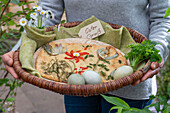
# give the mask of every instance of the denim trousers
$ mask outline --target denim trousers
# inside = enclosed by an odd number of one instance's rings
[[[109,110],[111,110],[109,109],[115,105],[109,103],[99,95],[97,96],[93,96],[85,97],[75,96],[65,95],[64,98],[65,107],[66,113],[109,113]],[[120,98],[129,104],[130,108],[131,107],[142,109],[146,106],[151,104],[152,102],[153,101],[145,100],[135,100],[127,99],[119,97]],[[112,110],[110,113],[114,113],[118,112],[116,110]],[[112,96],[114,95],[106,95],[108,96]],[[113,96],[115,97],[117,97],[117,96]]]

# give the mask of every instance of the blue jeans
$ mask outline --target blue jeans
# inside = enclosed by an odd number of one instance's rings
[[[64,97],[64,101],[65,105],[66,113],[109,113],[110,108],[114,105],[109,103],[99,95],[97,96],[81,97],[77,96],[73,96],[65,95]],[[146,100],[135,100],[127,99],[119,97],[120,98],[122,99],[129,104],[130,107],[134,107],[137,108],[142,109],[146,106],[152,103],[152,101]],[[115,113],[117,111],[113,109],[111,113]],[[106,95],[109,96],[113,96],[111,95]]]

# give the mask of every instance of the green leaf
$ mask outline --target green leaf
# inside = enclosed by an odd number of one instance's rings
[[[167,102],[167,100],[165,96],[160,95],[158,98],[161,103],[165,105]]]
[[[169,9],[167,9],[163,18],[165,18],[169,16],[170,16],[170,7],[167,8]]]
[[[116,109],[123,109],[123,107],[115,106],[114,106],[110,109],[109,113],[113,110]],[[119,112],[118,111],[118,113],[119,113]]]
[[[20,3],[19,0],[11,0],[11,3],[15,4],[19,4]]]
[[[63,20],[59,23],[62,24],[66,22],[66,20]]]
[[[144,107],[146,108],[155,106],[155,103],[151,104],[147,106]]]
[[[5,99],[0,99],[0,103],[1,102]]]
[[[12,20],[10,21],[9,22],[9,26],[11,26],[15,24],[16,23]]]
[[[14,102],[15,100],[15,98],[7,98],[7,100],[5,101],[10,102]]]
[[[0,79],[0,86],[2,86],[2,85],[7,83],[9,80],[10,79]]]
[[[34,1],[29,1],[31,2],[22,2],[18,3],[19,6],[28,5],[26,4],[34,3]]]
[[[121,99],[117,97],[112,97],[106,96],[101,94],[102,97],[108,102],[117,106],[118,106],[122,107],[126,109],[130,109],[129,105],[124,101]]]
[[[161,113],[169,113],[170,109],[170,106],[169,106]]]
[[[170,83],[168,83],[168,89],[167,89],[169,97],[170,97]]]
[[[153,113],[153,112],[145,108],[146,109],[142,109],[140,113]]]
[[[128,110],[129,111],[124,111],[121,113],[132,113],[132,112]]]
[[[139,111],[137,112],[141,111],[141,109],[135,108],[130,108],[131,111]]]
[[[160,102],[156,102],[155,104],[155,108],[158,113],[160,110]]]

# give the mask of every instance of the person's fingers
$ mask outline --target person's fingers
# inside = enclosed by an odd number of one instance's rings
[[[130,85],[135,86],[141,82],[142,81],[138,80]]]
[[[14,52],[12,51],[8,53],[7,53],[2,56],[2,62],[3,60],[4,64],[8,64],[6,65],[11,66],[13,65],[13,56]]]
[[[14,69],[14,68],[7,65],[5,65],[5,67],[10,74],[16,79],[20,79],[19,78]]]
[[[163,58],[160,64],[159,62],[159,67],[161,67],[162,68],[164,64]]]
[[[154,70],[150,70],[141,78],[141,82],[145,81],[146,79],[151,78],[155,75],[158,74],[158,73],[160,69],[160,67]]]
[[[151,69],[154,70],[159,67],[159,63],[157,62],[152,62],[151,65]]]

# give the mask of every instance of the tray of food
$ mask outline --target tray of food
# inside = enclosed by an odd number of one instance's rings
[[[143,76],[150,68],[151,63],[149,59],[145,59],[145,64],[141,68],[137,69],[131,66],[128,60],[125,56],[129,50],[127,46],[131,41],[133,45],[134,42],[139,43],[147,39],[141,34],[134,30],[130,28],[115,24],[105,23],[101,21],[102,26],[106,25],[106,29],[104,26],[105,34],[100,36],[99,36],[93,40],[88,38],[82,38],[75,35],[76,29],[80,29],[80,27],[84,27],[83,22],[71,22],[53,26],[45,28],[45,32],[44,30],[38,31],[37,29],[25,26],[26,33],[22,34],[23,38],[22,39],[21,45],[19,50],[15,51],[14,56],[14,68],[17,74],[26,82],[36,86],[42,88],[58,93],[65,95],[88,96],[96,95],[100,94],[104,94],[110,91],[113,91],[123,87],[129,85],[138,80],[142,78]],[[113,29],[113,32],[109,31],[108,29]],[[112,37],[111,39],[107,39],[106,37]],[[127,42],[127,37],[130,37]],[[114,34],[119,31],[119,33]],[[120,38],[120,40],[117,39]]]

